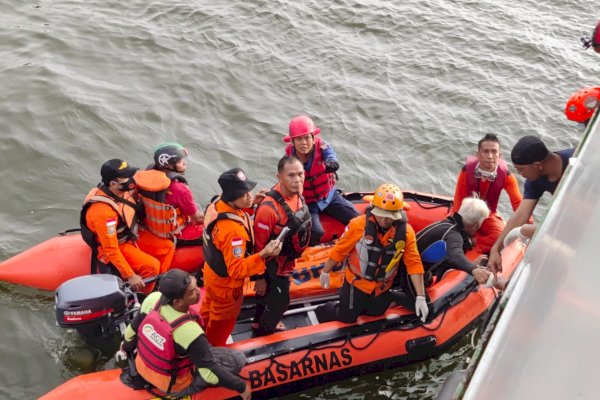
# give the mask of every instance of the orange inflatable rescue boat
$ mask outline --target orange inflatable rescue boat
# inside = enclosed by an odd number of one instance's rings
[[[318,277],[331,246],[322,246],[307,250],[298,261],[293,275],[292,302],[282,321],[288,329],[266,336],[254,337],[251,322],[254,311],[252,291],[248,289],[243,307],[227,346],[244,351],[248,361],[241,374],[251,387],[253,398],[271,398],[333,381],[419,361],[442,353],[487,316],[499,299],[499,295],[494,288],[485,288],[476,284],[472,276],[458,270],[451,270],[440,280],[427,289],[433,306],[427,320],[424,324],[411,311],[399,306],[389,308],[384,315],[377,317],[360,316],[354,324],[338,322],[320,322],[314,309],[327,301],[337,300],[337,293],[320,288]],[[129,369],[125,368],[92,373],[73,378],[41,397],[42,400],[70,399],[154,399],[153,395],[144,389],[133,389]],[[405,191],[405,200],[410,206],[408,213],[409,221],[417,231],[446,216],[451,204],[449,199]],[[519,240],[503,251],[503,275],[508,280],[523,255],[525,247]],[[192,399],[217,399],[236,398],[238,394],[224,388],[217,387],[204,390],[187,398]],[[363,209],[367,204],[361,200],[365,192],[346,195]],[[331,285],[339,287],[342,275],[338,274]],[[466,255],[472,260],[480,254],[471,252]],[[328,235],[340,235],[341,227]],[[114,281],[116,277],[103,275]]]
[[[240,374],[252,388],[252,398],[271,398],[333,381],[423,360],[443,352],[487,316],[500,297],[495,289],[478,286],[472,276],[458,270],[450,270],[443,278],[427,289],[432,303],[432,311],[424,324],[410,310],[400,307],[391,307],[384,315],[377,317],[360,316],[354,324],[338,322],[319,322],[315,308],[327,300],[335,299],[335,294],[295,299],[282,320],[288,329],[268,336],[254,337],[250,324],[254,311],[253,304],[244,304],[228,346],[244,351],[248,361]],[[156,398],[144,388],[136,389],[132,387],[129,368],[92,373],[75,377],[40,398],[44,400],[73,399],[84,400],[109,399],[120,400],[152,399]],[[503,251],[503,274],[508,280],[523,255],[525,247],[519,240]],[[220,399],[235,398],[238,394],[227,389],[217,387],[203,390],[187,399]],[[114,280],[119,279],[110,275],[96,275],[93,279],[107,277]],[[474,259],[478,254],[471,252],[468,257]]]
[[[61,284],[70,279],[91,273],[91,250],[82,239],[78,229],[72,229],[61,233],[56,237],[47,240],[11,258],[0,263],[0,281],[46,290],[56,290]],[[412,226],[417,230],[421,229],[430,223],[444,218],[450,209],[452,203],[449,198],[414,192],[404,192],[405,202],[410,208],[407,212],[408,218]],[[171,266],[193,273],[199,270],[204,261],[201,246],[178,247]],[[338,221],[327,215],[322,215],[322,221],[325,231],[322,242],[328,242],[340,236],[345,227]],[[302,281],[307,281],[309,276],[314,277],[316,273],[315,265],[311,264],[312,260],[308,257],[298,262],[296,268],[295,282]],[[368,204],[362,197],[373,194],[354,192],[342,194],[362,212]]]

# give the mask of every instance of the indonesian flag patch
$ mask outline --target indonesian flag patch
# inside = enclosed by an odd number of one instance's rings
[[[234,237],[231,242],[233,255],[236,258],[241,258],[243,254],[243,248],[242,246],[244,242],[243,238],[239,237]]]
[[[108,236],[112,236],[115,235],[117,222],[115,218],[111,218],[113,219],[108,219],[106,222],[107,232]]]

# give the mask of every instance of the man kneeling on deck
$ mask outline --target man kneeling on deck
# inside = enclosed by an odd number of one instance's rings
[[[433,277],[440,279],[445,272],[450,269],[459,269],[472,275],[479,284],[493,284],[499,289],[503,289],[505,283],[501,277],[493,281],[493,274],[480,264],[487,260],[485,256],[481,256],[472,262],[465,256],[465,252],[473,248],[472,238],[489,215],[490,211],[485,201],[478,198],[468,197],[463,200],[458,211],[444,220],[431,224],[420,231],[417,235],[417,246],[423,257],[423,261],[426,271],[426,287],[433,283]],[[445,242],[445,257],[432,263],[427,262],[425,254],[430,247],[441,241]]]
[[[362,314],[374,316],[383,314],[394,300],[404,306],[414,309],[424,323],[429,312],[423,278],[424,269],[416,245],[415,233],[404,213],[403,194],[397,185],[384,184],[376,189],[372,202],[365,215],[361,215],[351,220],[342,236],[330,253],[330,257],[326,262],[320,277],[323,288],[329,288],[329,272],[339,263],[349,256],[345,274],[345,280],[340,292],[339,304],[329,303],[315,310],[321,322],[336,319],[343,322],[352,323]],[[390,290],[399,269],[401,258],[416,292],[416,297],[395,296]]]
[[[137,346],[136,367],[138,372],[145,380],[153,385],[164,395],[175,398],[186,396],[212,386],[221,386],[237,391],[244,400],[251,399],[250,387],[237,375],[246,362],[245,354],[233,349],[212,347],[208,342],[199,323],[199,315],[189,308],[200,301],[200,292],[195,278],[185,271],[174,269],[167,272],[159,281],[159,292],[151,293],[142,304],[140,312],[127,328],[123,348],[130,353]]]

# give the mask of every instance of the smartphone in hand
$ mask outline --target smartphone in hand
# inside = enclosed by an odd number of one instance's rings
[[[277,240],[281,242],[283,241],[289,232],[290,230],[290,228],[286,226],[282,230],[275,240]]]

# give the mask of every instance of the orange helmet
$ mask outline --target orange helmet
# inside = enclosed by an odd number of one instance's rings
[[[374,193],[371,203],[373,207],[371,211],[374,215],[396,219],[401,219],[402,217],[400,212],[404,207],[403,194],[399,187],[395,185],[386,183],[379,186]]]
[[[586,123],[592,116],[597,106],[600,99],[600,87],[586,87],[573,94],[567,102],[565,110],[566,117],[570,120],[581,123]]]
[[[320,133],[320,130],[315,124],[311,118],[305,115],[300,115],[292,118],[289,124],[289,135],[283,138],[285,142],[290,142],[294,138],[304,136],[309,134],[316,135]]]

